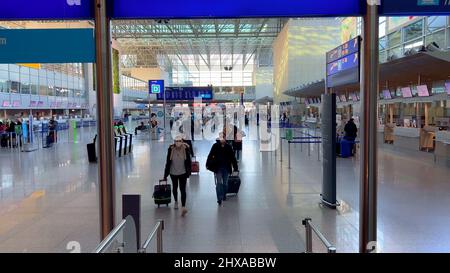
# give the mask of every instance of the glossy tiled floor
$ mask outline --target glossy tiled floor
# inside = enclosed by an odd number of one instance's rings
[[[317,159],[316,146],[311,146],[312,151],[309,157],[306,147],[292,146],[292,170],[287,167],[287,145],[284,145],[283,162],[280,162],[280,153],[260,152],[256,142],[248,141],[244,143],[243,160],[240,164],[242,184],[239,196],[230,198],[222,209],[216,206],[213,175],[203,168],[211,143],[207,141],[195,141],[194,146],[202,168],[200,175],[193,175],[188,184],[188,214],[183,219],[173,208],[156,208],[151,197],[153,186],[162,175],[165,155],[169,142],[151,141],[145,134],[137,137],[132,155],[117,159],[116,187],[117,191],[117,220],[121,219],[121,193],[137,193],[142,195],[142,237],[147,235],[157,219],[165,219],[164,246],[166,252],[304,252],[304,231],[300,221],[305,217],[311,217],[329,240],[337,246],[338,252],[353,252],[358,250],[358,227],[359,165],[358,158],[338,160],[338,196],[343,206],[335,211],[319,206],[319,194],[321,190],[321,163]],[[51,148],[28,153],[22,153],[5,149],[0,149],[0,252],[69,252],[66,248],[67,242],[79,241],[83,252],[91,252],[99,242],[99,215],[97,177],[97,165],[88,163],[84,144],[94,133],[86,129],[80,133],[80,143],[68,143],[65,137],[61,135],[61,142]],[[450,248],[450,235],[446,232],[450,223],[450,169],[434,165],[428,154],[419,153],[409,154],[381,145],[379,156],[379,205],[378,234],[381,250],[385,252],[448,252]],[[316,251],[323,251],[315,240]]]

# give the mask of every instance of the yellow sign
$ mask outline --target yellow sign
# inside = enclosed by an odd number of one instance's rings
[[[37,69],[41,69],[41,64],[33,64],[29,63],[31,64],[18,64],[18,65],[31,68]]]

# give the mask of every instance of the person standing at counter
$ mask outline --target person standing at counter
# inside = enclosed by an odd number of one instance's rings
[[[355,138],[356,140],[358,130],[353,118],[351,118],[347,123],[344,128],[345,134],[345,139],[351,141],[355,141]]]

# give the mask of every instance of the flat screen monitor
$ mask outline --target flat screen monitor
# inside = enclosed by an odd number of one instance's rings
[[[392,96],[389,90],[383,90],[383,97],[385,100],[392,99]]]
[[[448,95],[450,95],[450,82],[446,82],[445,85],[446,90]]]
[[[356,93],[352,93],[351,97],[352,95],[352,101],[354,102],[358,101],[358,99]]]
[[[401,88],[402,93],[402,97],[405,98],[411,98],[412,96],[411,88],[409,87],[403,87],[405,88]]]
[[[430,96],[427,85],[419,85],[421,86],[417,86],[417,90],[419,98],[420,97],[426,97]]]
[[[304,105],[309,105],[308,99],[305,99],[304,103],[306,104]]]
[[[336,96],[336,102],[341,102],[340,97],[341,96]]]
[[[347,102],[347,99],[345,95],[341,95],[340,97],[342,102]]]
[[[2,106],[3,107],[9,107],[10,105],[10,101],[8,100],[4,100]]]

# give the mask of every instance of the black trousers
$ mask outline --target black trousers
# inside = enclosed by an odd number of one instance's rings
[[[186,190],[187,178],[188,178],[186,174],[182,174],[184,175],[170,175],[172,182],[173,194],[175,202],[179,201],[178,200],[178,186],[180,187],[181,197],[181,202],[183,207],[185,207],[186,201]]]

